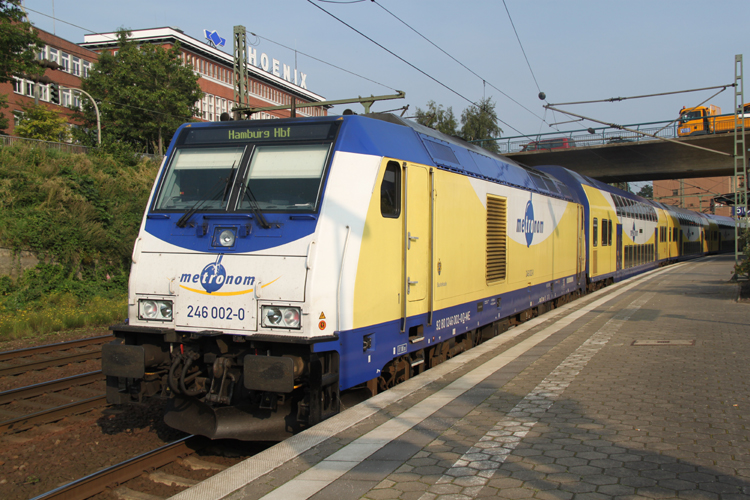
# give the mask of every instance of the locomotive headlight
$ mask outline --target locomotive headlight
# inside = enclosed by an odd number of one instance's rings
[[[300,329],[301,325],[300,319],[301,317],[301,309],[297,307],[265,306],[262,306],[261,310],[262,324],[263,327],[277,328]]]
[[[236,239],[236,230],[233,228],[220,227],[215,229],[213,237],[212,246],[217,247],[219,246],[229,248],[234,246]]]
[[[235,241],[235,235],[233,231],[227,229],[222,231],[219,236],[219,242],[222,246],[229,247],[233,246]]]
[[[139,319],[145,320],[164,321],[172,321],[172,301],[162,300],[140,299],[138,305]]]
[[[171,319],[172,317],[172,303],[170,302],[164,301],[160,303],[159,307],[159,311],[163,319]]]
[[[157,304],[153,301],[141,301],[141,314],[142,318],[149,319],[153,319],[157,317],[158,311]]]

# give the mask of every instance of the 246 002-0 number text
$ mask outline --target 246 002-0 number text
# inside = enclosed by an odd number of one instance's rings
[[[245,312],[243,308],[234,309],[230,307],[222,307],[194,306],[187,305],[188,311],[187,318],[220,319],[235,320],[243,321],[245,318]]]

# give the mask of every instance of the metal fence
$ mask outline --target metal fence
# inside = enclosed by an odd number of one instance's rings
[[[25,144],[48,149],[54,149],[70,153],[74,153],[85,154],[96,149],[96,148],[73,144],[47,141],[18,137],[14,136],[0,135],[0,146],[11,146]],[[163,158],[163,155],[138,153],[139,156],[159,161]]]
[[[11,146],[23,144],[27,144],[48,149],[55,149],[71,153],[86,153],[92,148],[84,146],[64,143],[45,141],[34,139],[24,138],[13,136],[8,136],[2,135],[0,138],[0,145],[5,146]]]
[[[641,132],[661,137],[673,139],[677,137],[677,123],[673,121],[662,121],[628,125],[622,127],[638,131],[633,132],[611,127],[604,127],[576,130],[562,133],[556,132],[523,136],[517,136],[499,139],[495,141],[501,154],[514,153],[529,150],[540,151],[556,149],[563,147],[582,147],[632,142],[655,141],[659,139],[636,133]],[[567,144],[563,146],[553,144],[555,139],[568,138]],[[476,141],[481,146],[482,142]]]

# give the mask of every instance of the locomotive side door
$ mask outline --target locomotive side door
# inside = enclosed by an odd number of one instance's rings
[[[423,166],[404,163],[404,214],[403,249],[404,275],[402,309],[403,319],[402,326],[405,327],[406,319],[410,316],[427,312],[426,298],[431,294],[431,286],[430,272],[431,266],[430,249],[432,244],[431,231],[431,197],[430,174],[428,168]]]

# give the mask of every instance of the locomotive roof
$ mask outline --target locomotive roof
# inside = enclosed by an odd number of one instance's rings
[[[367,123],[376,120],[410,128],[421,143],[431,162],[435,166],[442,169],[457,172],[468,176],[516,187],[571,201],[577,200],[565,184],[544,173],[520,164],[508,158],[491,152],[474,144],[469,143],[459,138],[450,136],[412,121],[390,114],[375,113],[361,116],[343,116],[346,121],[358,120],[368,130]],[[377,138],[383,139],[382,135]]]

